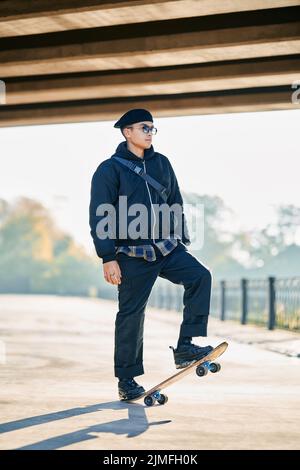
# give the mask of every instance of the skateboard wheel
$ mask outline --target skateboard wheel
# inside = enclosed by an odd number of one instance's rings
[[[163,405],[167,403],[168,401],[168,396],[163,394],[160,394],[160,396],[157,400],[157,402],[161,405]]]
[[[215,373],[220,371],[221,367],[222,366],[218,363],[211,363],[209,367],[210,371],[210,372]]]
[[[207,367],[201,365],[196,368],[196,374],[200,377],[201,377],[205,376],[208,372],[208,371]]]
[[[144,399],[144,404],[149,407],[149,406],[153,406],[155,402],[154,396],[153,398],[150,394],[148,397],[147,395]]]

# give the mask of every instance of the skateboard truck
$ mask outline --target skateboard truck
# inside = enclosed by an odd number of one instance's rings
[[[200,377],[206,376],[209,370],[212,373],[216,373],[220,371],[221,369],[221,364],[220,364],[216,362],[210,362],[208,361],[200,365],[196,368],[196,374]]]
[[[168,400],[168,396],[164,394],[161,394],[158,390],[150,395],[145,396],[144,400],[144,404],[149,407],[154,405],[156,400],[160,405],[166,404]]]

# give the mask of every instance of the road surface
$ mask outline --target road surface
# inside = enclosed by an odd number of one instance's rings
[[[142,402],[128,404],[118,401],[117,381],[113,374],[114,322],[118,303],[99,299],[50,296],[27,296],[1,295],[0,310],[2,328],[0,340],[1,406],[0,449],[246,449],[300,449],[300,358],[292,357],[265,349],[262,345],[239,343],[238,325],[223,324],[215,320],[210,321],[209,337],[195,340],[196,344],[217,344],[224,340],[229,340],[229,348],[222,358],[222,371],[200,378],[193,374],[168,388],[169,402],[165,405],[146,408]],[[146,374],[136,379],[147,389],[175,372],[172,353],[168,346],[175,346],[181,318],[179,313],[147,307],[145,326],[144,357]],[[257,335],[266,335],[269,345],[278,333],[258,330]],[[252,327],[252,336],[257,331]],[[294,335],[291,340],[299,337]]]

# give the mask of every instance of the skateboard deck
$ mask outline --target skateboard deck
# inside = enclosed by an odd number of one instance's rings
[[[188,366],[182,369],[177,373],[171,376],[155,386],[150,389],[146,391],[140,396],[136,398],[126,401],[130,402],[134,402],[140,400],[144,398],[144,402],[146,406],[150,406],[154,405],[156,401],[161,405],[165,404],[168,400],[168,396],[159,392],[169,386],[191,373],[195,370],[197,375],[201,377],[206,375],[209,371],[213,373],[218,372],[221,368],[220,364],[213,362],[214,361],[225,352],[228,346],[228,342],[223,342],[216,347],[208,354],[202,358],[194,362]]]

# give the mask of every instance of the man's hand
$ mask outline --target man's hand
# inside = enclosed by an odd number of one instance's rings
[[[121,271],[119,265],[117,261],[113,260],[105,263],[103,265],[104,276],[106,281],[112,284],[117,285],[121,283]]]

